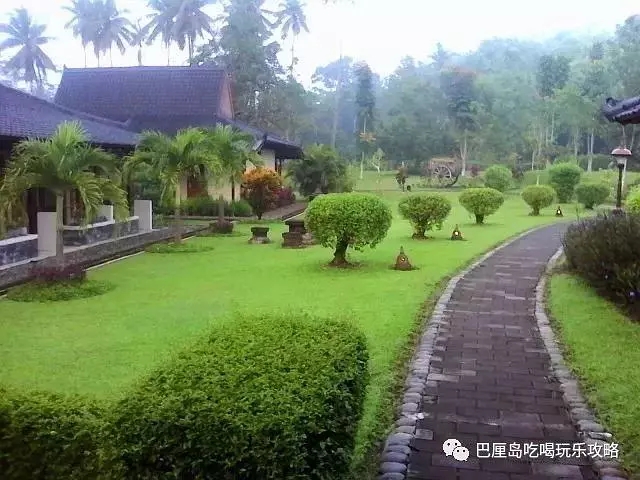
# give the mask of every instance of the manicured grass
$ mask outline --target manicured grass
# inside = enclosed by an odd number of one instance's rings
[[[230,318],[236,312],[309,312],[324,316],[350,315],[359,324],[369,340],[371,378],[364,417],[359,432],[357,459],[361,459],[373,440],[380,437],[391,421],[394,382],[400,373],[396,364],[407,346],[411,333],[421,321],[419,313],[423,304],[435,291],[442,280],[485,251],[508,237],[534,226],[557,221],[553,208],[546,209],[540,217],[528,216],[529,209],[517,195],[509,195],[498,213],[487,218],[485,226],[476,226],[457,200],[457,194],[447,193],[454,207],[442,231],[431,233],[435,238],[426,241],[412,240],[410,225],[397,217],[397,203],[403,193],[386,192],[384,197],[391,205],[395,218],[387,237],[376,249],[351,254],[351,261],[360,262],[359,268],[344,270],[326,267],[333,252],[320,246],[299,250],[281,249],[282,222],[271,224],[270,236],[275,242],[269,245],[248,245],[251,224],[238,224],[235,230],[246,233],[244,237],[195,238],[187,241],[215,247],[212,251],[173,255],[143,254],[91,271],[88,277],[117,284],[117,289],[99,297],[54,304],[24,304],[3,300],[0,304],[0,382],[28,389],[45,389],[59,392],[87,394],[104,399],[112,399],[124,394],[129,385],[180,347],[193,340],[210,325]],[[418,270],[403,272],[390,269],[401,246]],[[448,239],[457,223],[467,241],[453,242]],[[565,219],[572,217],[572,206],[565,206]]]
[[[553,276],[550,283],[549,305],[555,326],[566,349],[565,357],[573,371],[579,378],[588,400],[605,426],[614,436],[615,441],[620,444],[619,450],[625,467],[632,473],[631,479],[640,480],[640,403],[637,396],[640,391],[640,324],[632,322],[612,304],[598,296],[591,288],[579,279],[569,275],[563,274]]]

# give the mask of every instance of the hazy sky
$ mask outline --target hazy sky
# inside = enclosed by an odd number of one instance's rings
[[[304,33],[296,40],[296,53],[300,60],[297,69],[299,80],[308,86],[310,77],[316,67],[338,58],[341,44],[343,54],[367,61],[374,71],[386,76],[394,70],[402,57],[409,55],[422,60],[426,59],[439,40],[448,50],[465,51],[475,48],[482,40],[494,37],[506,37],[537,38],[550,36],[560,31],[576,29],[597,31],[612,30],[627,17],[640,12],[640,3],[636,0],[583,1],[579,0],[538,0],[531,2],[508,2],[504,0],[463,0],[435,2],[426,0],[352,0],[342,0],[336,5],[325,5],[319,0],[307,0],[306,12],[310,33]],[[47,34],[57,39],[46,46],[46,50],[58,66],[83,67],[84,59],[80,43],[63,27],[70,16],[61,8],[70,0],[0,0],[0,19],[5,20],[8,12],[21,6],[26,7],[39,22],[48,24]],[[155,45],[145,48],[143,59],[144,65],[167,65],[167,52],[162,46]],[[145,0],[119,0],[118,5],[129,9],[133,20],[146,14]],[[136,49],[131,49],[124,57],[114,51],[114,66],[136,65]],[[174,45],[172,55],[172,65],[180,65],[186,60],[186,52],[179,52]],[[290,42],[286,41],[281,61],[288,66]],[[275,10],[280,0],[266,0],[265,8]],[[89,55],[89,66],[96,66],[96,58]],[[108,58],[102,60],[102,66],[108,65]]]

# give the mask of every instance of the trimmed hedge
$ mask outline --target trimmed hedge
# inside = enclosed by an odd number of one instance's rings
[[[576,186],[575,191],[576,197],[579,203],[583,204],[585,208],[590,210],[603,203],[608,199],[610,192],[610,186],[601,182],[592,182],[582,182]]]
[[[0,477],[4,480],[23,480],[28,479],[51,480],[67,479],[76,480],[90,480],[99,478],[101,468],[100,457],[100,446],[103,411],[98,405],[79,397],[67,397],[46,393],[34,393],[24,394],[0,389]]]
[[[603,214],[569,225],[563,241],[563,245],[568,267],[582,277],[603,295],[613,300],[629,305],[638,305],[640,298],[640,242],[640,216],[624,214]]]
[[[182,215],[193,216],[218,216],[218,200],[208,196],[201,196],[186,199],[181,202]],[[249,217],[253,214],[252,209],[248,202],[243,199],[233,201],[233,212],[231,202],[224,201],[224,212],[225,216],[230,216],[233,214],[237,217]],[[162,212],[169,215],[174,215],[173,207]]]
[[[421,194],[417,195],[409,195],[400,200],[399,205],[399,211],[402,217],[410,221],[414,229],[414,238],[425,238],[425,232],[436,229],[441,230],[444,221],[451,211],[452,205],[449,199],[440,194]]]
[[[109,430],[114,446],[112,460],[123,465],[122,478],[231,478],[235,480],[284,479],[342,479],[347,473],[365,394],[368,355],[364,336],[348,323],[303,316],[296,318],[284,315],[243,318],[221,326],[204,341],[183,353],[144,380],[132,394],[118,403],[113,410]]]
[[[531,185],[524,188],[521,194],[524,201],[530,206],[532,210],[531,214],[535,216],[540,215],[540,210],[551,205],[554,199],[556,194],[554,189],[547,185]]]
[[[492,188],[485,187],[481,188],[470,188],[461,193],[459,197],[460,204],[471,214],[475,216],[476,224],[483,224],[486,216],[493,214],[501,207],[504,202],[504,195],[500,192]]]
[[[559,203],[568,203],[573,197],[575,187],[577,186],[580,181],[583,171],[580,167],[572,163],[554,163],[548,170],[549,182],[556,192]]]
[[[485,187],[492,188],[500,192],[504,192],[512,186],[513,178],[512,170],[503,165],[497,164],[489,167],[484,173],[483,177]]]

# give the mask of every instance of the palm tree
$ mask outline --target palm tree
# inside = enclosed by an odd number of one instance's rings
[[[224,172],[231,182],[231,200],[235,202],[235,186],[240,183],[248,163],[250,163],[255,166],[259,166],[263,164],[261,157],[257,154],[253,148],[254,140],[253,136],[233,128],[232,126],[218,124],[215,128],[211,129],[205,131],[211,144],[211,148],[216,151]]]
[[[129,179],[143,164],[150,165],[159,177],[162,184],[162,199],[166,201],[175,198],[175,242],[180,243],[182,238],[181,197],[181,184],[183,179],[188,176],[198,176],[208,182],[212,178],[220,177],[223,172],[221,163],[207,136],[203,131],[196,128],[190,128],[179,131],[173,138],[162,133],[151,131],[143,132],[136,151],[127,160],[125,166],[125,178]]]
[[[306,18],[303,9],[305,5],[298,0],[283,0],[279,6],[279,10],[274,12],[268,12],[275,16],[275,20],[273,26],[281,28],[282,36],[282,40],[286,40],[289,34],[293,34],[291,50],[291,60],[290,73],[292,76],[295,64],[295,57],[294,50],[296,37],[303,31],[310,32],[306,23]]]
[[[123,55],[126,50],[126,45],[131,43],[132,35],[133,25],[123,14],[126,10],[122,11],[118,10],[114,0],[95,0],[98,18],[98,23],[97,30],[92,41],[94,45],[94,52],[99,61],[100,55],[109,51],[110,65],[113,66],[112,55],[112,47],[115,45]]]
[[[215,20],[201,10],[206,6],[213,4],[215,0],[182,0],[177,14],[174,20],[173,31],[173,36],[177,43],[180,50],[184,50],[187,45],[188,51],[189,64],[192,64],[194,53],[194,46],[195,40],[199,37],[204,38],[204,34],[207,33],[213,37],[214,33],[213,25]]]
[[[43,188],[53,193],[56,198],[57,233],[56,244],[56,259],[59,264],[64,264],[63,247],[63,209],[65,196],[73,192],[78,192],[83,204],[85,221],[89,222],[96,217],[100,208],[106,200],[113,204],[116,218],[122,218],[128,216],[128,208],[125,191],[118,186],[118,170],[115,156],[99,148],[89,145],[87,135],[78,122],[66,122],[59,125],[55,133],[49,139],[30,139],[19,142],[5,172],[5,176],[0,186],[0,223],[4,223],[15,209],[23,206],[23,194],[28,190],[34,188]]]
[[[33,19],[25,8],[19,8],[11,15],[8,23],[0,23],[0,34],[4,34],[8,37],[0,42],[0,51],[20,48],[7,62],[5,66],[7,70],[15,75],[21,80],[31,85],[32,90],[36,87],[37,91],[41,92],[45,83],[48,70],[55,71],[55,65],[41,47],[52,39],[43,35],[46,29],[45,25],[33,23]]]
[[[147,37],[147,45],[151,45],[159,36],[162,42],[167,49],[167,65],[170,65],[170,47],[172,42],[176,40],[174,35],[175,31],[175,19],[179,12],[182,0],[149,0],[148,5],[154,12],[148,15],[149,21],[145,27],[149,33]]]
[[[96,35],[98,28],[98,21],[95,2],[91,0],[72,0],[71,6],[65,6],[64,9],[72,14],[71,20],[65,24],[65,28],[72,28],[73,36],[80,39],[84,53],[84,66],[87,67],[87,45],[92,42]]]
[[[136,24],[132,25],[130,41],[130,46],[138,48],[137,55],[138,65],[141,66],[143,65],[142,60],[142,55],[143,43],[146,41],[149,31],[148,25],[141,26],[141,20],[137,20]]]

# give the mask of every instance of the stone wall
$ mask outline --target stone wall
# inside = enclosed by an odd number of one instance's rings
[[[115,240],[112,239],[77,248],[72,251],[65,253],[65,263],[70,264],[78,264],[88,267],[143,250],[148,245],[170,239],[173,235],[173,231],[168,228],[163,228],[144,233],[121,237]],[[45,258],[38,258],[0,267],[0,290],[28,281],[33,277],[32,270],[35,265],[48,265],[54,263],[56,257],[47,257]],[[209,226],[186,226],[182,237],[190,236],[199,231],[205,230]]]
[[[81,246],[109,240],[114,237],[114,229],[117,225],[119,229],[119,236],[126,236],[135,234],[139,232],[139,226],[138,217],[132,217],[127,220],[116,224],[113,220],[82,226],[65,226],[63,232],[63,242],[65,246]]]
[[[37,235],[24,235],[1,240],[0,241],[0,266],[11,264],[37,257],[38,253],[38,244]]]

